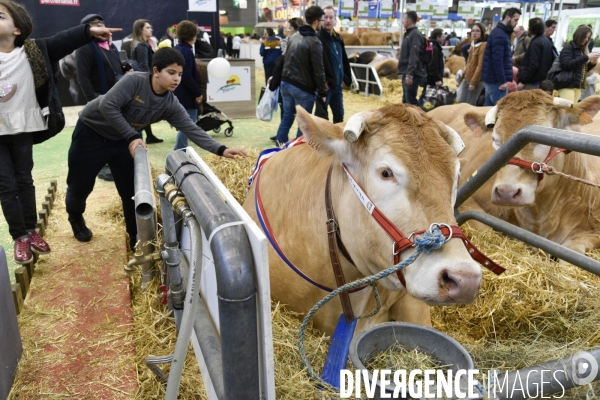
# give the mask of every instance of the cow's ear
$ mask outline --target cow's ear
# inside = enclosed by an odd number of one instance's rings
[[[339,124],[334,125],[327,120],[311,115],[300,106],[296,106],[296,119],[301,130],[305,138],[305,142],[310,146],[312,150],[324,156],[332,153],[338,145],[344,142],[343,135],[343,125]]]
[[[597,114],[600,109],[600,96],[590,96],[578,103],[573,106],[574,112],[578,115],[579,125],[585,125],[593,122],[593,117]]]
[[[464,121],[467,126],[472,130],[474,137],[480,137],[484,133],[488,132],[488,129],[485,123],[485,114],[483,115],[478,113],[472,112],[467,112],[464,116]]]

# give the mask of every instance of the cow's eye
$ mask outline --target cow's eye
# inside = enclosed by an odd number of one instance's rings
[[[391,178],[393,177],[393,173],[390,168],[386,169],[381,172],[381,176],[384,178]]]

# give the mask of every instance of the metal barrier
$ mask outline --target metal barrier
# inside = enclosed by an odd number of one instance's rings
[[[531,142],[562,148],[592,155],[600,156],[600,137],[592,135],[558,129],[535,126],[528,126],[518,131],[505,143],[458,189],[455,207],[455,215],[459,225],[470,219],[474,219],[514,238],[541,249],[561,259],[597,275],[600,276],[600,262],[583,255],[554,242],[483,212],[471,211],[460,213],[457,208],[480,188],[486,181],[500,169],[516,154],[526,145]]]
[[[366,96],[372,95],[378,97],[382,97],[383,93],[383,88],[377,72],[373,66],[365,64],[350,63],[353,85],[358,92],[362,92]]]
[[[528,126],[518,131],[505,143],[458,189],[455,207],[455,216],[459,225],[469,220],[474,219],[511,237],[527,243],[596,275],[600,276],[600,263],[586,256],[484,212],[474,211],[459,212],[458,208],[528,143],[537,143],[566,149],[600,157],[600,137],[592,135],[558,129],[535,126]],[[600,362],[600,347],[591,350],[505,374],[501,374],[496,378],[511,388],[521,376],[533,375],[534,379],[526,384],[527,391],[537,389],[537,382],[543,382],[541,392],[549,395],[584,383],[577,383],[586,375],[586,384],[600,379],[600,374],[597,367]],[[495,397],[500,400],[511,399],[526,399],[525,394],[509,395],[502,390],[502,394],[496,392]],[[548,381],[543,381],[543,372],[547,372]],[[557,371],[563,372],[557,375]],[[541,376],[542,380],[536,380]]]

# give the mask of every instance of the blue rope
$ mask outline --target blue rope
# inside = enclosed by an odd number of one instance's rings
[[[325,388],[338,392],[340,388],[336,388],[324,381],[314,372],[306,355],[304,347],[304,341],[305,331],[310,321],[316,312],[334,297],[342,293],[364,285],[369,285],[379,280],[399,271],[412,263],[424,252],[428,254],[433,250],[438,249],[446,242],[446,238],[437,226],[433,226],[431,230],[419,236],[414,239],[416,251],[409,258],[402,262],[378,273],[368,277],[362,278],[339,287],[327,295],[314,306],[305,317],[300,327],[298,337],[298,346],[303,363],[310,377],[317,381]]]

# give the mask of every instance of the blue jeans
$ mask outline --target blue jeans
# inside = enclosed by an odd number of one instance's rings
[[[419,105],[419,103],[416,96],[419,88],[420,83],[422,79],[421,77],[413,77],[413,81],[412,85],[408,85],[405,80],[407,75],[402,75],[403,100],[403,103],[406,104]]]
[[[341,84],[333,88],[331,88],[327,91],[326,101],[326,105],[331,107],[332,112],[333,116],[333,123],[343,122],[344,118],[343,94]]]
[[[296,105],[299,105],[309,113],[312,113],[313,108],[316,98],[316,94],[311,94],[287,82],[281,82],[280,91],[282,93],[283,103],[283,117],[277,132],[276,139],[277,143],[286,143],[288,140],[289,131],[294,122],[296,111]],[[297,137],[303,135],[298,127]]]
[[[508,88],[502,90],[498,89],[501,84],[493,83],[483,82],[485,90],[485,106],[496,106],[497,102],[508,94]]]
[[[35,190],[32,177],[33,161],[32,149],[33,143],[33,133],[19,133],[21,134],[0,136],[0,201],[3,213],[8,225],[10,235],[14,240],[27,235],[27,231],[35,230],[37,220]]]
[[[180,131],[177,134],[174,150],[177,150],[182,149],[188,147],[188,140],[187,136]],[[198,110],[197,108],[195,109],[186,109],[190,117],[194,123],[196,123],[198,115]]]

